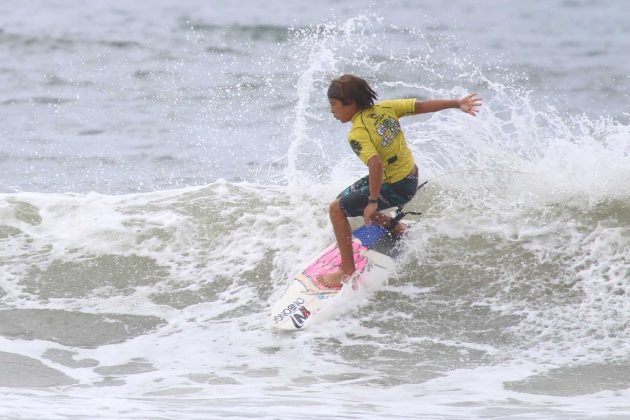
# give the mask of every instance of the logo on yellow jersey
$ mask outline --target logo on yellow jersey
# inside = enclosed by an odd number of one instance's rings
[[[362,147],[359,141],[355,140],[350,140],[350,144],[352,149],[358,157],[359,156],[362,150]]]
[[[381,146],[385,147],[392,143],[395,138],[400,131],[400,124],[395,118],[387,117],[381,122],[376,130],[377,134],[381,137]]]

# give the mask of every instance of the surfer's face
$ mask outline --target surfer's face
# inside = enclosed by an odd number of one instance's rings
[[[355,101],[348,104],[343,104],[339,99],[333,98],[329,98],[331,112],[336,119],[343,123],[349,122],[358,110]]]

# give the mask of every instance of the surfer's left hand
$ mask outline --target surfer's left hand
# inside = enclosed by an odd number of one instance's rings
[[[459,107],[462,111],[467,113],[473,116],[475,116],[482,104],[482,98],[478,97],[476,93],[472,93],[459,99]]]
[[[368,204],[364,209],[364,221],[366,225],[370,223],[371,223],[371,219],[374,214],[376,213],[377,209],[377,203],[368,203]]]

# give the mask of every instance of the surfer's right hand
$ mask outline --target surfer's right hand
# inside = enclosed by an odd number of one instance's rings
[[[371,223],[372,216],[376,213],[378,204],[376,203],[368,203],[368,204],[364,209],[364,221],[366,225]]]

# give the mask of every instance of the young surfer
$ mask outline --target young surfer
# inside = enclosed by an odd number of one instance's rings
[[[345,189],[329,206],[329,213],[342,261],[340,271],[318,277],[319,282],[328,287],[338,287],[354,273],[355,269],[352,247],[352,233],[348,217],[363,216],[365,224],[374,223],[390,228],[390,217],[379,211],[403,205],[412,199],[416,192],[418,184],[418,170],[399,123],[399,118],[403,116],[434,112],[451,108],[458,108],[474,117],[481,105],[481,99],[473,93],[459,99],[419,101],[415,99],[386,100],[375,103],[377,95],[365,80],[353,75],[346,74],[332,81],[327,91],[331,112],[341,123],[353,122],[348,138],[351,148],[369,169],[369,174]],[[393,234],[400,234],[406,227],[400,223],[393,227]]]

